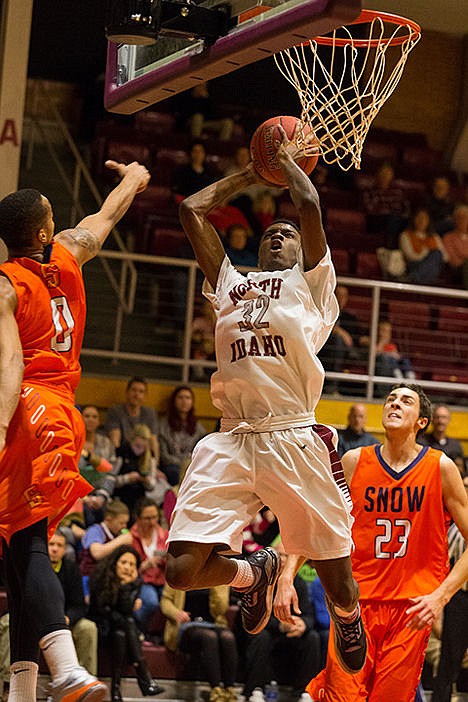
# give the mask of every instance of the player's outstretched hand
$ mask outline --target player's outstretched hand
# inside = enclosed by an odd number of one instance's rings
[[[406,614],[412,617],[407,624],[408,628],[417,630],[432,626],[434,622],[443,610],[444,604],[440,597],[437,596],[436,591],[427,595],[410,598],[413,605],[406,610]]]
[[[278,159],[290,157],[295,161],[301,159],[306,155],[310,156],[319,154],[320,150],[316,144],[316,138],[312,131],[303,136],[302,131],[303,125],[298,119],[292,138],[289,139],[282,125],[278,124],[277,127],[282,135],[282,142],[276,144],[278,149],[277,154]]]
[[[130,177],[136,179],[139,184],[138,185],[136,192],[139,193],[146,189],[151,177],[146,167],[135,161],[129,164],[124,164],[111,160],[107,160],[105,163],[106,167],[117,172],[120,178]]]
[[[295,621],[292,612],[297,615],[301,614],[296,591],[293,585],[289,579],[282,579],[280,575],[278,580],[273,607],[274,614],[279,621],[295,626]]]

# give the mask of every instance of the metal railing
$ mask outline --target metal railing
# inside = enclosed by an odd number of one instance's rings
[[[118,250],[103,250],[97,258],[98,267],[90,264],[85,269],[85,276],[92,285],[88,297],[88,329],[82,354],[84,362],[101,359],[109,362],[108,373],[128,374],[126,362],[145,366],[147,376],[163,379],[176,374],[180,382],[192,381],[193,368],[213,370],[216,366],[214,361],[191,358],[191,334],[194,311],[199,295],[200,271],[195,261],[130,253],[118,230],[114,229],[110,238]],[[69,226],[73,226],[86,214],[81,199],[83,186],[87,187],[93,201],[99,208],[103,199],[76,144],[45,83],[37,82],[36,99],[40,102],[25,121],[26,169],[33,165],[35,147],[39,141],[44,145],[70,200]],[[388,384],[392,378],[375,375],[377,329],[383,311],[382,296],[388,293],[401,295],[404,300],[415,294],[451,301],[468,309],[468,291],[427,287],[342,277],[338,281],[350,288],[364,288],[368,296],[370,313],[369,332],[369,349],[365,372],[327,373],[327,378],[345,385],[362,383],[362,396],[370,400],[379,386]],[[468,395],[468,384],[457,382],[437,382],[423,378],[417,380],[432,393],[446,393],[465,402]],[[70,174],[64,166],[57,145],[57,134],[68,150],[73,164]],[[461,340],[468,352],[468,329]],[[462,376],[468,377],[466,356]],[[442,355],[438,362],[443,366],[445,359]]]
[[[171,323],[183,337],[176,343],[170,344],[160,353],[143,353],[138,350],[139,338],[120,340],[119,348],[99,348],[87,345],[83,348],[83,357],[107,359],[112,362],[112,373],[118,372],[119,361],[131,361],[153,365],[160,380],[166,377],[164,369],[177,367],[180,371],[179,380],[187,383],[192,377],[192,369],[196,367],[216,369],[215,361],[201,360],[191,358],[191,334],[195,302],[200,299],[200,272],[197,264],[194,260],[158,257],[139,254],[125,254],[105,250],[100,255],[109,260],[120,260],[125,256],[132,260],[138,272],[140,266],[144,266],[149,283],[158,285],[160,302],[156,301],[153,316],[148,314],[148,324],[156,324],[155,336]],[[365,373],[353,372],[327,373],[327,378],[346,384],[362,383],[364,389],[362,396],[369,400],[374,397],[376,386],[387,385],[396,379],[385,376],[376,376],[376,347],[378,324],[384,313],[384,304],[381,297],[390,292],[393,297],[401,295],[401,300],[410,299],[410,295],[426,296],[451,304],[467,308],[467,330],[461,340],[468,350],[468,292],[455,289],[427,287],[345,277],[339,277],[337,281],[351,290],[358,287],[368,297],[370,313],[369,336],[369,349]],[[439,382],[418,378],[418,382],[430,392],[440,392],[460,398],[460,394],[468,398],[468,384],[460,382]],[[183,311],[176,314],[174,304],[169,298],[177,285],[177,294],[186,301]],[[148,287],[142,286],[136,293],[135,310],[149,297]],[[183,291],[180,285],[180,277],[177,272],[185,271]],[[443,352],[439,360],[442,369],[447,356]],[[141,327],[141,337],[145,337],[147,330]],[[465,378],[468,374],[468,367],[465,360]],[[126,349],[120,348],[125,340]],[[107,314],[111,316],[112,310],[108,310]],[[108,315],[108,323],[113,324]],[[410,325],[407,333],[411,333]]]

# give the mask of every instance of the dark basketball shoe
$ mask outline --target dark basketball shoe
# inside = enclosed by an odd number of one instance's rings
[[[334,624],[334,638],[336,655],[341,666],[347,673],[354,674],[360,671],[364,665],[366,659],[367,649],[367,645],[366,636],[361,617],[360,607],[358,603],[358,612],[355,618],[349,622],[338,616],[332,603],[327,599],[327,605],[329,612]]]
[[[277,553],[272,549],[267,547],[248,556],[247,560],[253,568],[255,576],[255,583],[247,590],[245,590],[240,603],[243,627],[248,634],[257,634],[266,626],[271,614],[274,589],[281,570],[281,562]]]

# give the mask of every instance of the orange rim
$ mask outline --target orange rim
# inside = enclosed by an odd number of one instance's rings
[[[409,34],[402,36],[396,36],[387,38],[375,39],[355,39],[351,37],[346,38],[329,36],[319,36],[312,39],[318,44],[332,46],[345,46],[351,44],[356,47],[376,47],[382,44],[386,44],[394,46],[418,39],[421,33],[421,27],[414,21],[398,15],[371,10],[362,10],[360,16],[350,23],[351,25],[368,23],[375,19],[380,18],[383,22],[401,26],[409,29]]]

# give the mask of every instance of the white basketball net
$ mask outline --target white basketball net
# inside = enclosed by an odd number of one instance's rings
[[[337,163],[344,170],[348,170],[353,166],[360,168],[362,148],[370,126],[377,113],[395,89],[402,75],[408,55],[420,38],[420,34],[410,25],[391,23],[392,34],[384,36],[389,23],[377,15],[371,20],[367,39],[355,39],[347,27],[343,27],[329,35],[329,57],[324,52],[320,38],[282,51],[274,56],[276,64],[281,73],[297,90],[302,109],[301,120],[310,126],[319,141],[321,158],[328,164]],[[318,53],[323,53],[327,66]]]

